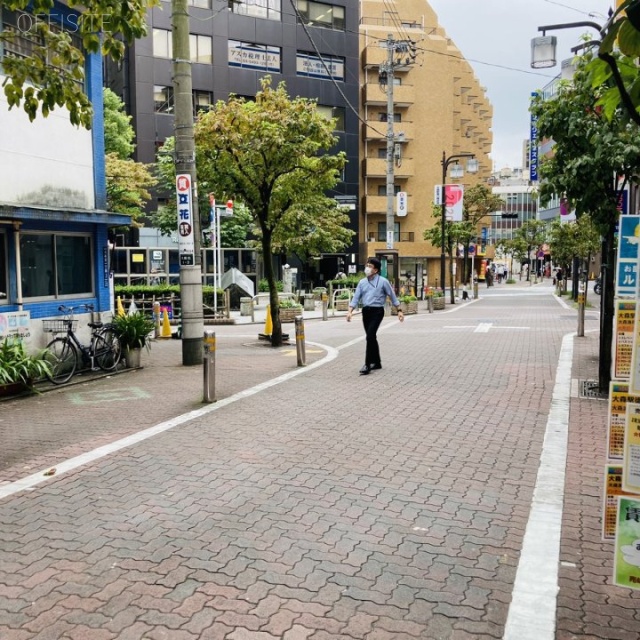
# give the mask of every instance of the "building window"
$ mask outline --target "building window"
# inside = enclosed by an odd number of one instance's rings
[[[279,73],[281,69],[281,49],[278,47],[238,41],[232,40],[228,40],[228,46],[229,66],[264,71],[274,71]]]
[[[0,28],[3,37],[0,43],[0,61],[2,57],[25,58],[33,56],[36,51],[46,45],[44,38],[38,32],[38,23],[43,20],[43,16],[21,11],[12,11],[4,8],[0,8],[1,23]],[[64,30],[65,34],[70,38],[72,46],[83,52],[82,38],[78,33],[77,15],[65,18],[60,14],[52,13],[46,16],[47,25],[51,33],[60,33]],[[63,73],[72,69],[68,66],[63,66],[55,62],[55,52],[47,47],[46,56],[46,65]],[[84,80],[76,80],[77,84],[84,87]]]
[[[334,107],[323,105],[317,105],[317,111],[327,119],[335,119],[335,131],[345,131],[345,123],[346,111],[344,107]]]
[[[7,261],[6,233],[0,231],[0,305],[8,302],[8,296],[9,294],[7,272],[8,274]]]
[[[378,191],[378,196],[386,196],[387,192],[386,185],[378,185],[377,189]],[[394,195],[400,192],[401,188],[399,185],[394,185]]]
[[[93,262],[90,236],[78,234],[62,234],[28,233],[24,232],[20,239],[20,258],[22,281],[22,294],[24,298],[73,296],[82,295],[93,295]]]
[[[387,122],[387,112],[383,112],[378,114],[378,118],[380,122]],[[402,118],[401,113],[397,112],[393,114],[393,121],[396,122],[401,122]]]
[[[296,56],[296,72],[298,76],[319,78],[322,79],[331,79],[344,81],[345,75],[345,59],[341,57],[327,55],[323,55],[321,59],[317,54],[298,52]]]
[[[169,86],[160,86],[156,85],[154,88],[154,111],[157,113],[172,113],[174,108],[174,102],[173,87]]]
[[[161,58],[172,58],[172,35],[171,31],[163,29],[159,29],[153,28],[153,56]]]
[[[198,90],[194,90],[193,94],[194,116],[203,111],[209,111],[213,103],[213,95],[211,92]]]
[[[297,8],[303,23],[313,26],[323,27],[345,31],[345,7],[316,2],[309,0],[297,0]]]
[[[211,9],[211,1],[209,0],[188,0],[188,5],[200,8],[207,9]]]
[[[228,7],[232,12],[237,14],[272,20],[281,20],[281,0],[242,0],[241,2],[237,0],[228,0]]]
[[[212,38],[209,36],[191,34],[189,35],[190,43],[190,58],[193,63],[212,64]]]
[[[378,239],[386,238],[386,222],[378,222]],[[400,223],[394,221],[394,241],[399,243],[400,239]]]
[[[387,155],[387,150],[386,146],[382,146],[384,147],[379,147],[377,150],[377,157],[381,159],[386,159]]]

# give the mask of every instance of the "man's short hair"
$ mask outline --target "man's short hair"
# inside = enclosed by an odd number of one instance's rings
[[[380,271],[381,267],[381,261],[374,257],[368,259],[368,263],[372,265],[377,271]]]

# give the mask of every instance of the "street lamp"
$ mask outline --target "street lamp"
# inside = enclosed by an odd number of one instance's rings
[[[446,225],[446,185],[447,169],[452,162],[462,158],[468,158],[467,165],[467,172],[472,174],[478,172],[478,163],[475,158],[475,154],[469,153],[465,153],[455,154],[448,157],[443,150],[441,163],[442,167],[441,217],[441,284],[444,295],[445,287],[446,257],[445,245]],[[463,175],[463,169],[456,163],[456,173],[451,176],[460,179]],[[455,303],[453,287],[453,282],[451,282],[451,304]]]
[[[589,27],[595,29],[602,40],[593,40],[579,45],[570,49],[573,53],[590,46],[601,45],[616,15],[612,15],[604,26],[591,21],[582,21],[542,26],[538,27],[538,31],[543,33],[542,37],[533,38],[531,42],[531,68],[548,68],[556,66],[556,51],[557,39],[553,36],[546,36],[546,31],[550,31],[578,27]],[[598,57],[608,65],[620,94],[621,100],[629,116],[636,124],[640,125],[640,117],[625,86],[615,58],[609,53],[599,49]]]

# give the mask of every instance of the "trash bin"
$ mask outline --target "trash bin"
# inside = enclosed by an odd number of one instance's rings
[[[309,311],[314,311],[315,309],[315,302],[314,295],[312,294],[304,294],[303,305],[304,310]]]
[[[252,308],[252,298],[248,297],[240,297],[240,316],[250,316]]]

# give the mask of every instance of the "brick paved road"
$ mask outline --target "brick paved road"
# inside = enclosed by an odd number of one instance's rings
[[[403,638],[456,639],[502,638],[538,468],[562,336],[576,329],[575,315],[538,287],[519,295],[504,286],[493,295],[447,312],[408,317],[403,326],[388,318],[380,335],[384,370],[359,378],[364,344],[342,346],[362,335],[359,319],[349,325],[342,319],[306,324],[307,338],[340,350],[339,357],[257,394],[251,395],[0,501],[0,639],[192,639]],[[200,406],[201,370],[180,368],[176,342],[154,345],[153,360],[140,372],[0,406],[2,441],[14,443],[0,452],[1,478],[8,482]],[[585,443],[604,439],[603,402],[584,400],[572,402],[570,441],[566,511],[560,560],[576,566],[562,565],[557,638],[638,638],[638,596],[609,585],[612,549],[598,540],[598,456]],[[221,399],[295,368],[295,356],[254,346],[249,327],[218,327],[220,351],[218,376]],[[589,333],[576,352],[582,374],[594,376],[594,337]],[[589,312],[586,330],[597,329],[597,317]],[[323,356],[308,346],[310,362]]]

